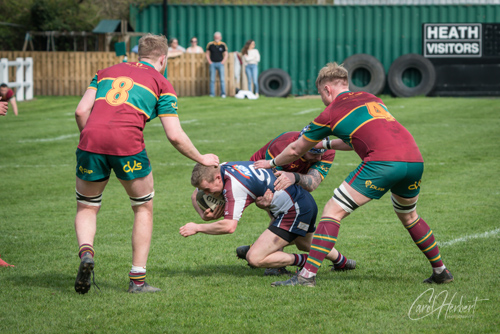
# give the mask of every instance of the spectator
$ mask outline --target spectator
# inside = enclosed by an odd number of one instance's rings
[[[168,58],[178,57],[179,56],[186,52],[186,49],[179,45],[178,39],[176,38],[172,38],[170,43],[170,47],[168,49]]]
[[[1,101],[10,102],[12,106],[14,114],[17,116],[18,114],[18,110],[16,100],[14,94],[14,92],[4,83],[3,82],[0,86],[0,93]]]
[[[258,78],[258,64],[260,61],[260,55],[259,51],[255,47],[255,40],[248,40],[244,46],[241,52],[245,63],[246,63],[245,72],[247,77],[248,83],[248,90],[253,91],[256,97],[260,96],[259,95]],[[252,90],[252,81],[254,86],[254,90]]]
[[[204,52],[203,48],[198,45],[198,41],[197,37],[192,37],[190,41],[190,45],[186,50],[187,53],[194,53],[198,54],[200,53],[204,53]]]
[[[216,69],[219,73],[219,77],[221,88],[221,97],[226,98],[225,83],[224,65],[227,59],[228,55],[227,46],[222,40],[222,36],[220,32],[214,32],[214,41],[208,43],[206,49],[206,56],[207,60],[210,65],[210,96],[213,97],[215,96],[215,83]]]

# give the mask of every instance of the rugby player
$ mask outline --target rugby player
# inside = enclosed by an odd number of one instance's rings
[[[312,243],[307,262],[301,271],[289,280],[272,283],[272,286],[303,285],[312,287],[316,285],[315,277],[320,266],[325,257],[335,245],[342,220],[356,209],[372,200],[381,198],[387,191],[391,190],[391,198],[396,214],[407,230],[415,243],[428,259],[433,269],[432,275],[423,282],[428,283],[450,283],[454,278],[442,262],[440,253],[432,231],[425,221],[417,213],[416,208],[423,170],[423,160],[414,138],[388,111],[382,100],[366,92],[350,92],[348,85],[348,74],[345,68],[334,63],[330,63],[321,69],[316,81],[316,85],[326,108],[314,121],[307,132],[272,160],[261,160],[255,163],[255,168],[270,168],[287,164],[301,156],[315,145],[338,150],[354,150],[362,160],[361,164],[356,168],[334,192],[334,196],[326,204]],[[322,140],[331,134],[339,138],[334,140]],[[275,190],[282,189],[279,183],[275,183]]]
[[[198,164],[194,167],[191,179],[191,184],[205,193],[217,196],[223,194],[226,201],[223,219],[213,223],[204,224],[188,223],[180,228],[180,235],[187,237],[200,233],[215,235],[234,233],[245,208],[254,203],[257,197],[262,196],[268,190],[275,192],[268,212],[272,216],[270,225],[259,237],[248,251],[245,258],[252,267],[277,268],[292,265],[302,267],[308,254],[291,254],[283,252],[281,249],[293,241],[299,250],[308,251],[310,247],[317,214],[317,206],[311,194],[298,185],[291,185],[284,190],[274,191],[274,184],[276,178],[271,171],[255,169],[251,161],[226,162],[216,168],[204,166]],[[335,261],[334,253],[324,255],[329,259]]]
[[[75,284],[75,290],[81,294],[87,293],[90,288],[90,281],[94,266],[94,250],[93,246],[96,229],[96,218],[101,205],[102,194],[107,183],[112,169],[128,194],[134,215],[134,222],[132,236],[132,267],[129,273],[129,293],[160,291],[146,283],[146,266],[152,234],[153,222],[153,200],[154,194],[152,169],[145,149],[143,130],[147,122],[159,116],[169,142],[181,153],[196,162],[209,166],[217,166],[219,162],[218,157],[212,154],[201,155],[192,143],[181,127],[177,113],[177,96],[172,86],[162,75],[167,64],[168,43],[166,37],[148,34],[139,39],[139,62],[123,63],[98,71],[77,107],[75,115],[77,124],[81,133],[77,151],[76,186],[77,211],[75,221],[75,227],[81,261]]]
[[[310,192],[314,191],[327,176],[331,168],[335,155],[335,150],[329,150],[322,148],[312,148],[301,157],[289,164],[276,167],[277,172],[274,173],[278,178],[277,182],[280,182],[281,186],[285,188],[293,184],[297,184],[301,186],[306,190]],[[263,159],[272,159],[284,150],[288,145],[296,140],[308,129],[310,125],[308,125],[299,132],[285,132],[269,142],[255,153],[250,159],[250,161],[257,161]],[[345,257],[334,248],[332,250],[336,258],[332,265],[332,271],[341,271],[355,269],[356,262]],[[286,268],[268,268],[263,275],[276,275],[289,274]],[[264,208],[270,204],[264,200],[257,199],[256,203],[259,207]],[[238,257],[242,258],[243,252],[241,252],[249,246],[240,246],[237,250]],[[264,198],[270,195],[268,193]]]

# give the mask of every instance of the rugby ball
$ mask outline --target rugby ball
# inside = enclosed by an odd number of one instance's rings
[[[206,194],[202,191],[198,191],[197,193],[196,200],[199,207],[204,211],[209,208],[213,211],[215,210],[217,206],[226,204],[225,203],[225,199],[222,195],[218,196],[215,196],[210,194]]]

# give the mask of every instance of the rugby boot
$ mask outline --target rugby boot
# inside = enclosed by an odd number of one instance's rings
[[[241,247],[237,247],[236,252],[237,257],[240,259],[246,260],[246,256],[248,252],[249,251],[251,246],[239,246]]]
[[[439,274],[435,274],[434,271],[430,278],[428,278],[423,281],[424,283],[433,284],[431,283],[442,284],[449,283],[454,281],[454,278],[447,268],[446,268]]]
[[[279,276],[286,275],[291,276],[292,274],[293,273],[289,271],[285,268],[287,267],[282,267],[278,268],[267,268],[264,273],[264,276]]]
[[[161,289],[151,286],[147,283],[145,281],[143,285],[137,285],[131,280],[129,284],[129,287],[128,292],[131,293],[152,293],[161,291]]]
[[[315,287],[316,283],[315,278],[315,276],[310,278],[305,278],[301,276],[298,273],[286,281],[279,281],[271,283],[272,288],[273,287],[280,286],[294,286],[299,285],[309,287]]]
[[[340,266],[336,266],[334,263],[332,266],[331,272],[332,271],[341,271],[354,270],[356,267],[356,261],[351,259],[347,259],[346,263],[345,263],[344,267],[340,268]]]
[[[85,252],[82,257],[75,283],[75,291],[79,293],[79,294],[83,294],[87,293],[90,289],[91,285],[91,274],[93,273],[94,265],[94,261],[92,256],[89,252]]]

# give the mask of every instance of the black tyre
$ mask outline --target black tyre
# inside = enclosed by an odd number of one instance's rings
[[[288,73],[280,69],[273,68],[265,71],[260,74],[259,79],[259,93],[269,97],[286,97],[290,93],[292,86],[291,78]]]
[[[385,69],[379,60],[372,56],[367,54],[355,54],[344,60],[343,65],[348,71],[349,87],[352,92],[364,91],[376,95],[381,93],[385,86],[386,80]],[[366,85],[361,85],[358,79],[353,81],[353,77],[357,78],[360,77],[365,79],[361,81],[368,81]]]
[[[388,85],[393,94],[399,97],[411,97],[421,95],[426,95],[431,92],[436,82],[436,72],[432,63],[421,55],[417,54],[406,54],[396,59],[391,66],[388,73]],[[413,81],[417,81],[416,85],[412,87],[405,83],[405,77],[410,77],[410,82],[413,75]]]

